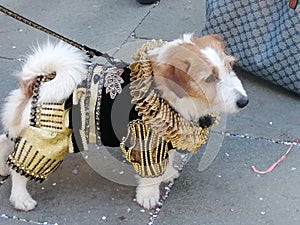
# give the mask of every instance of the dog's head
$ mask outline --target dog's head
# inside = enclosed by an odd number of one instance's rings
[[[157,48],[149,52],[150,57],[152,61],[154,80],[163,97],[186,119],[196,121],[201,117],[209,113],[232,113],[237,112],[248,104],[248,100],[247,95],[241,83],[232,68],[235,61],[234,57],[230,56],[226,54],[224,44],[221,38],[217,35],[209,35],[198,38],[190,34],[185,34],[182,39],[178,39],[167,43],[160,48]]]

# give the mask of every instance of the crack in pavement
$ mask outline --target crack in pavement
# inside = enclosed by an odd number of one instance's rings
[[[4,60],[15,61],[19,61],[23,62],[25,60],[22,58],[16,58],[10,57],[0,56],[0,59]]]
[[[245,134],[241,134],[226,132],[220,132],[212,131],[210,132],[221,134],[228,137],[234,137],[248,139],[252,140],[256,140],[261,141],[261,140],[278,144],[291,145],[299,146],[300,148],[300,143],[296,140],[292,141],[282,140],[278,140],[264,137],[260,137],[250,136]]]
[[[158,2],[154,3],[147,13],[145,15],[140,21],[134,28],[130,33],[126,39],[121,43],[120,48],[125,44],[127,43],[127,42],[130,38],[135,39],[141,39],[137,37],[135,31],[136,33],[136,30],[144,21],[150,14],[154,8],[156,8],[160,3],[160,1],[156,1]]]
[[[2,214],[1,213],[0,218],[4,219],[13,220],[22,221],[20,222],[25,222],[33,224],[46,225],[59,225],[58,223],[44,222],[40,222],[26,219],[20,218],[16,216],[12,216],[4,214]]]
[[[163,205],[168,198],[169,195],[175,182],[176,182],[176,179],[173,180],[175,181],[169,182],[170,183],[164,185],[164,190],[160,197],[159,201],[155,208],[149,211],[149,215],[147,223],[147,225],[154,225],[155,221],[156,221],[163,206]],[[181,173],[184,167],[188,162],[190,158],[190,154],[188,153],[186,154],[182,154],[181,159],[181,163],[177,165],[174,165],[174,169],[175,168],[178,170],[179,174]]]

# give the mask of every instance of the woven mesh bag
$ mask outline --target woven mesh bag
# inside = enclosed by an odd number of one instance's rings
[[[248,72],[279,85],[300,95],[300,54],[299,50],[300,46],[300,39],[299,35],[300,27],[299,6],[295,9],[290,8],[288,0],[249,0],[245,1],[223,0],[207,0],[207,19],[203,34],[207,34],[216,33],[222,36],[227,44],[227,48],[230,54],[236,57],[238,65]]]

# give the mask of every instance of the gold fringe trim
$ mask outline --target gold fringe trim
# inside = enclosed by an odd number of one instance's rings
[[[64,158],[65,154],[67,154],[69,150],[69,138],[71,133],[71,129],[64,129],[64,131],[59,133],[44,129],[31,126],[29,126],[21,132],[20,137],[16,140],[13,153],[9,155],[8,162],[10,166],[20,174],[35,180],[38,181],[42,181],[47,178],[47,176],[56,170],[62,162]]]

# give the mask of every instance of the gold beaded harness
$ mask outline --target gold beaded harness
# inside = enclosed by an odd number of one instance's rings
[[[56,170],[62,162],[66,153],[68,153],[69,149],[70,135],[71,137],[72,130],[68,128],[68,117],[69,109],[65,109],[65,101],[50,103],[45,102],[43,103],[38,102],[39,96],[39,89],[42,84],[54,78],[55,77],[55,73],[44,76],[38,76],[34,88],[33,92],[30,124],[31,125],[21,131],[20,135],[15,139],[14,152],[9,155],[8,160],[8,164],[15,170],[22,175],[38,181],[42,181],[47,178],[48,175]]]

